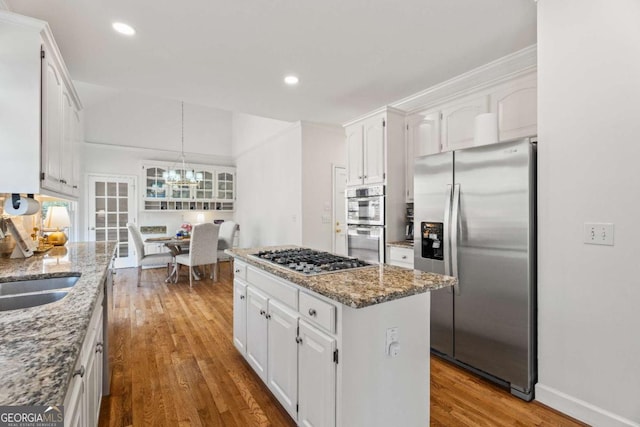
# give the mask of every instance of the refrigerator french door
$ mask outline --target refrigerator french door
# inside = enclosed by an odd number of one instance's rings
[[[535,144],[526,139],[417,158],[415,167],[414,202],[416,229],[420,231],[415,238],[415,269],[456,276],[459,283],[455,288],[435,291],[431,299],[431,339],[434,352],[499,383],[509,386],[513,395],[531,401],[536,378],[535,245],[535,189],[536,157]],[[440,253],[432,247],[441,245]]]

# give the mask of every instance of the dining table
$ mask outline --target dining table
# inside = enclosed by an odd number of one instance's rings
[[[144,243],[163,243],[165,247],[167,247],[174,258],[173,269],[165,280],[166,284],[172,281],[177,282],[178,267],[175,261],[175,257],[180,254],[187,253],[190,242],[190,237],[183,237],[168,236],[164,237],[147,238]],[[194,277],[199,280],[199,273],[194,269]]]

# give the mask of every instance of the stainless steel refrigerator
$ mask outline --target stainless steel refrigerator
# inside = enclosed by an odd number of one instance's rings
[[[455,288],[439,290],[431,294],[431,346],[434,353],[501,384],[510,387],[511,393],[525,400],[533,399],[533,387],[537,379],[536,346],[536,144],[530,138],[420,157],[415,160],[414,203],[414,225],[415,269],[457,276],[459,283]]]

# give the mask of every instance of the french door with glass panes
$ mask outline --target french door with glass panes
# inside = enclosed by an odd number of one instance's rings
[[[89,201],[88,217],[89,241],[103,242],[110,241],[117,243],[115,267],[122,268],[135,266],[136,262],[135,250],[128,232],[127,223],[137,223],[136,208],[135,177],[127,177],[100,175],[88,175]]]

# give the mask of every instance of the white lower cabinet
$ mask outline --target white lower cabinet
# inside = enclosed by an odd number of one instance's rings
[[[236,279],[234,281],[233,330],[233,341],[235,346],[242,355],[246,355],[246,345],[247,323],[246,284],[240,280]]]
[[[103,389],[102,385],[103,377],[103,339],[104,335],[103,324],[103,292],[98,299],[88,327],[78,360],[74,368],[73,376],[68,388],[64,403],[65,414],[64,427],[74,427],[97,426]]]
[[[273,299],[269,299],[268,304],[268,312],[266,316],[268,320],[268,352],[267,385],[272,392],[291,416],[295,419],[297,415],[298,385],[298,376],[295,368],[298,364],[297,333],[299,314]]]
[[[393,425],[429,425],[429,312],[430,302],[428,294],[420,294],[356,310],[237,259],[234,263],[234,344],[299,427],[347,427],[356,426],[379,427]],[[389,328],[395,328],[398,342],[403,347],[396,356],[390,356],[385,341]]]
[[[413,248],[404,248],[393,246],[389,246],[389,264],[396,266],[412,269],[414,268],[414,252]]]
[[[317,427],[335,425],[336,406],[336,367],[334,359],[336,348],[336,339],[322,332],[301,318],[299,322],[299,360],[298,373],[299,401],[298,424],[302,426]]]
[[[266,317],[268,299],[264,294],[251,287],[247,287],[247,335],[246,343],[247,349],[246,358],[248,362],[265,383],[267,380],[267,367],[268,321]]]

